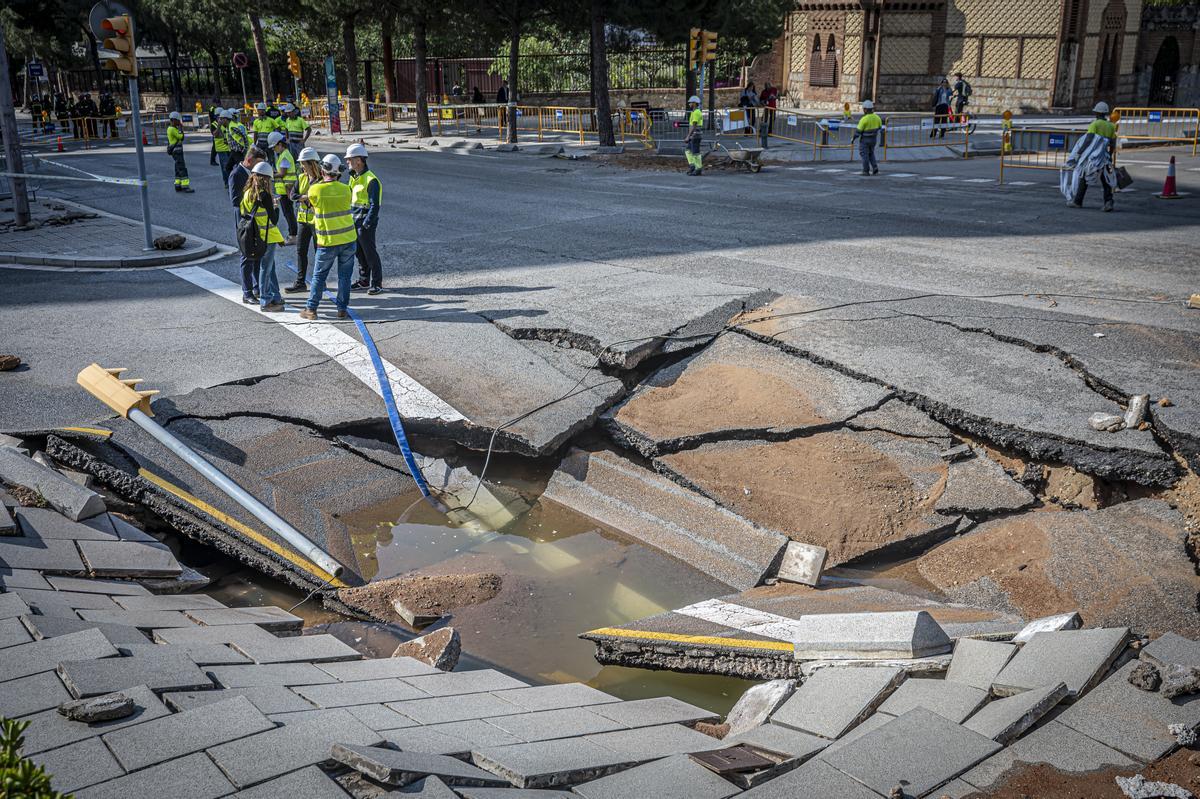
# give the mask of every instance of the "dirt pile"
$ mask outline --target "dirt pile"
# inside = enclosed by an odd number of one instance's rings
[[[495,597],[501,589],[502,579],[500,575],[493,573],[442,575],[406,575],[390,578],[359,587],[340,589],[338,595],[340,600],[377,618],[390,621],[402,621],[393,605],[398,601],[407,607],[424,615],[444,615],[457,608],[482,603]]]
[[[1169,756],[1142,769],[1108,769],[1089,773],[1073,774],[1064,773],[1044,764],[1025,766],[1013,771],[1001,785],[988,791],[965,795],[967,799],[1056,799],[1127,799],[1126,794],[1116,785],[1115,778],[1141,773],[1148,780],[1172,783],[1194,791],[1200,786],[1200,754],[1186,749],[1180,749]]]

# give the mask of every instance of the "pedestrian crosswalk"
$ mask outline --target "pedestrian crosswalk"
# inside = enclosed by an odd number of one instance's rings
[[[972,177],[949,175],[925,175],[909,172],[892,172],[885,169],[878,176],[897,179],[912,179],[937,183],[963,183],[980,185],[985,184],[998,185],[997,178]],[[856,176],[862,174],[857,166],[849,167],[822,167],[805,165],[782,167],[786,171],[826,175],[835,175]],[[1045,185],[1050,184],[1033,181],[1011,181],[1005,181],[1004,186],[1021,187]]]

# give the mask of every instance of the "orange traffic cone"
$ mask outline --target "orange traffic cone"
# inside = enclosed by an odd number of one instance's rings
[[[1162,192],[1157,197],[1163,199],[1177,199],[1182,196],[1177,192],[1176,181],[1176,164],[1175,157],[1171,156]]]
[[[64,152],[64,149],[61,136],[57,136],[57,152]]]

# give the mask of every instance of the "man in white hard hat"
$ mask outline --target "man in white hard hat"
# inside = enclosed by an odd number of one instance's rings
[[[288,140],[288,146],[295,157],[306,146],[311,133],[310,125],[301,115],[299,110],[293,103],[287,103],[283,109],[284,115],[282,121]]]
[[[1112,160],[1116,145],[1117,132],[1116,125],[1109,119],[1110,109],[1106,102],[1098,102],[1093,109],[1095,118],[1088,127],[1086,134],[1077,141],[1060,175],[1060,188],[1070,207],[1081,208],[1089,182],[1099,182],[1103,192],[1103,210],[1110,213],[1114,208],[1113,191],[1116,186],[1116,175]]]
[[[287,237],[283,244],[289,246],[296,243],[297,229],[297,220],[292,195],[296,182],[296,167],[294,158],[287,146],[286,134],[281,131],[273,131],[268,136],[268,144],[274,154],[274,165],[275,177],[274,190],[288,230]]]
[[[167,153],[174,159],[174,187],[176,192],[193,193],[187,168],[184,159],[183,145],[184,135],[182,116],[177,110],[169,113],[169,122],[167,130]]]
[[[297,178],[293,189],[298,227],[296,259],[296,277],[294,283],[283,290],[287,293],[309,293],[307,278],[309,270],[309,246],[315,244],[315,217],[308,198],[308,190],[322,180],[321,161],[316,149],[308,146],[301,150],[297,159]]]
[[[328,154],[321,161],[321,181],[308,189],[308,204],[312,208],[317,249],[316,262],[305,309],[299,315],[305,320],[317,320],[316,312],[324,293],[329,272],[336,264],[338,279],[336,302],[338,319],[347,317],[355,257],[357,234],[352,212],[352,192],[349,186],[340,182],[342,162],[335,154]]]
[[[883,125],[881,118],[874,111],[874,102],[868,99],[862,102],[863,115],[858,122],[851,144],[857,139],[859,143],[859,152],[862,163],[862,176],[877,175],[879,170],[875,155],[879,132]]]
[[[349,145],[346,152],[346,160],[350,170],[349,185],[351,189],[353,217],[357,230],[357,257],[359,265],[359,280],[352,285],[354,289],[366,289],[369,295],[381,294],[383,277],[381,261],[376,245],[376,233],[381,205],[381,183],[367,164],[368,150],[362,143]]]
[[[704,121],[703,112],[700,108],[701,101],[699,96],[694,95],[689,98],[687,115],[688,123],[688,130],[684,141],[685,156],[689,164],[688,175],[698,176],[702,174],[703,160],[701,155],[702,131]]]
[[[276,121],[268,116],[268,105],[264,102],[255,103],[256,116],[252,123],[252,130],[254,138],[254,144],[265,151],[269,151],[267,140],[268,135],[277,129]]]

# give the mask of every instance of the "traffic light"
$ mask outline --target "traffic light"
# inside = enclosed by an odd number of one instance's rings
[[[156,389],[139,391],[134,388],[142,379],[124,379],[119,376],[127,370],[123,368],[105,368],[93,363],[77,374],[77,383],[121,416],[127,417],[134,407],[151,416],[150,397],[159,393]]]
[[[703,32],[698,28],[692,28],[690,32],[688,55],[688,67],[690,71],[696,69],[700,37]]]
[[[130,77],[136,77],[138,72],[132,19],[127,14],[104,19],[101,24],[101,30],[112,35],[104,38],[102,45],[103,49],[113,51],[114,55],[104,58],[103,67],[119,71]]]
[[[288,70],[298,79],[301,75],[301,66],[299,57],[297,51],[288,51]]]
[[[716,55],[717,33],[710,31],[701,31],[700,60],[705,63],[715,61]]]

